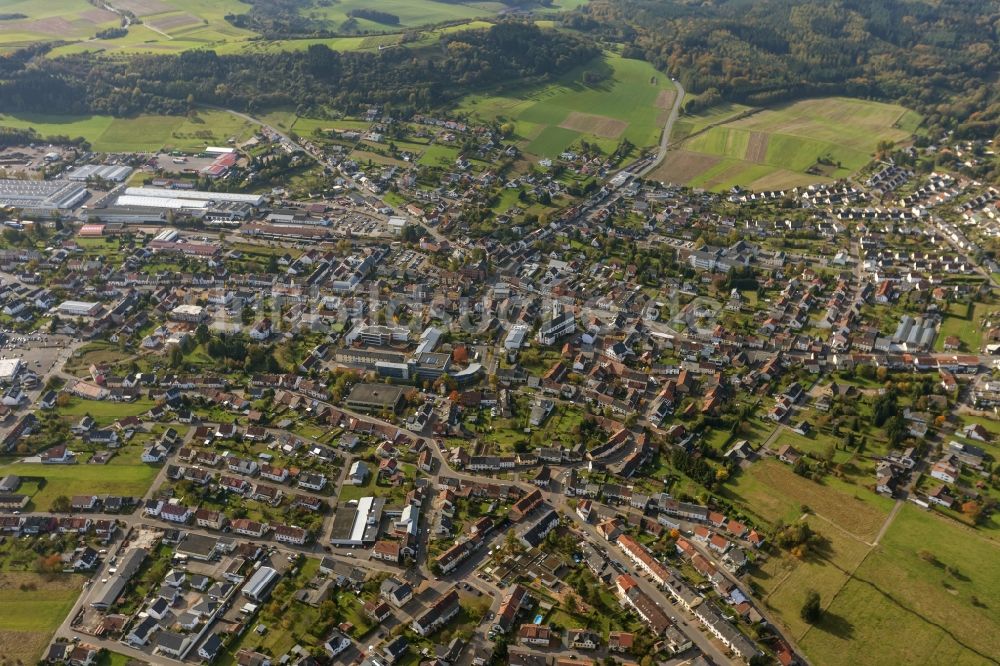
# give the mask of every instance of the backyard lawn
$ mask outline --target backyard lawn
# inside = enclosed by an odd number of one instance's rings
[[[139,497],[144,495],[158,472],[158,468],[138,462],[137,458],[129,459],[126,452],[119,461],[115,458],[107,465],[87,464],[83,462],[73,465],[45,465],[38,463],[16,463],[0,466],[0,477],[10,474],[19,475],[24,482],[21,492],[32,495],[29,507],[40,511],[49,510],[54,499],[62,494],[68,497],[87,494],[116,495]]]

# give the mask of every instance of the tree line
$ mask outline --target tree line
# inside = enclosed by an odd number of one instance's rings
[[[988,0],[941,0],[932,4],[916,0],[741,0],[713,3],[692,3],[682,0],[594,0],[566,18],[565,25],[626,44],[625,56],[645,59],[678,79],[687,91],[700,96],[688,102],[686,110],[696,112],[724,100],[759,106],[819,95],[839,95],[895,101],[926,114],[928,124],[954,130],[961,138],[991,138],[1000,128],[1000,91],[994,83],[1000,59],[996,43],[996,4]]]
[[[507,81],[536,80],[559,75],[599,55],[599,49],[576,36],[541,29],[530,23],[504,22],[483,30],[466,31],[443,36],[438,48],[430,50],[389,49],[379,52],[337,52],[324,45],[312,45],[307,51],[230,55],[204,50],[187,51],[177,55],[152,55],[118,58],[82,54],[56,58],[12,56],[0,64],[0,112],[44,112],[56,108],[67,114],[94,113],[127,116],[143,113],[184,114],[196,105],[210,104],[251,112],[288,106],[305,115],[326,116],[331,108],[350,113],[375,105],[391,105],[398,114],[438,108],[468,92],[469,88],[496,85]]]
[[[310,10],[317,6],[331,6],[331,0],[242,0],[251,7],[244,13],[231,13],[224,16],[225,20],[236,27],[257,32],[267,39],[323,38],[362,32],[356,19],[364,19],[392,27],[400,26],[400,18],[394,14],[371,8],[352,9],[347,12],[348,20],[335,27],[315,12],[302,10]],[[513,9],[529,9],[535,7],[550,7],[553,0],[499,0],[502,4]],[[465,0],[438,0],[447,4],[462,4]]]

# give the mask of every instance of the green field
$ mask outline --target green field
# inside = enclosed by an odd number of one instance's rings
[[[918,114],[895,105],[844,98],[826,98],[801,101],[769,109],[757,110],[734,104],[721,105],[699,114],[682,117],[675,126],[672,138],[674,148],[660,167],[650,175],[665,182],[675,182],[722,192],[736,185],[757,190],[785,188],[849,177],[869,162],[879,141],[905,142],[923,120]]]
[[[84,0],[46,0],[42,2],[35,0],[0,0],[0,13],[11,14],[22,14],[28,18],[0,22],[0,49],[22,46],[41,41],[50,41],[59,39],[76,40],[89,38],[99,30],[119,25],[119,18],[114,13],[99,9]]]
[[[612,151],[625,138],[641,148],[656,145],[672,100],[673,87],[668,77],[645,62],[623,58],[614,54],[606,54],[603,59],[580,66],[550,85],[515,88],[467,96],[459,105],[458,110],[485,121],[499,120],[514,122],[516,136],[522,149],[535,157],[554,157],[581,139],[596,143],[605,151]],[[606,76],[601,82],[592,85],[581,83],[585,71],[600,72]]]
[[[433,0],[379,0],[376,4],[363,0],[342,0],[325,6],[317,5],[304,10],[304,14],[317,23],[318,27],[336,31],[349,18],[348,13],[354,10],[375,8],[380,11],[398,16],[400,20],[398,26],[382,24],[365,19],[357,19],[357,31],[379,32],[401,28],[410,28],[450,21],[463,20],[493,15],[505,7],[501,2],[451,3],[437,2]]]
[[[74,575],[43,575],[32,573],[0,573],[0,653],[5,663],[36,663],[41,657],[54,632],[69,613],[81,590],[83,577]]]
[[[0,26],[0,49],[9,49],[43,41],[61,41],[70,43],[54,50],[53,55],[63,55],[80,51],[157,52],[173,52],[194,48],[204,48],[233,41],[250,39],[255,33],[233,27],[223,18],[226,14],[247,12],[248,6],[236,0],[214,0],[208,3],[197,0],[111,0],[107,4],[113,8],[133,12],[142,22],[131,26],[126,36],[116,39],[94,39],[99,30],[120,26],[120,15],[106,9],[97,7],[84,0],[0,0],[0,12],[24,14],[27,18],[3,22]]]
[[[93,149],[100,152],[155,152],[161,149],[200,152],[210,145],[224,144],[231,138],[241,141],[251,137],[257,128],[254,124],[223,111],[205,110],[192,117],[144,115],[132,118],[114,118],[110,116],[66,116],[42,114],[24,114],[0,115],[0,127],[33,128],[42,136],[64,135],[73,138],[81,137],[90,142]]]
[[[875,537],[884,522],[893,503],[891,499],[877,495],[869,490],[829,476],[818,483],[795,474],[790,467],[774,459],[766,459],[754,464],[726,485],[726,494],[763,521],[773,523],[780,520],[787,523],[799,519],[805,506],[824,522],[828,522],[861,540],[869,541]]]
[[[972,354],[979,353],[983,343],[983,333],[988,327],[987,322],[1000,310],[1000,306],[979,302],[975,302],[970,311],[967,305],[962,303],[953,303],[949,305],[946,315],[942,320],[939,332],[934,345],[935,351],[944,351],[943,347],[947,337],[954,336],[959,338],[962,346],[959,351]]]
[[[801,646],[817,664],[889,664],[911,663],[934,664],[977,664],[996,663],[996,636],[1000,634],[1000,609],[995,600],[1000,597],[1000,547],[970,529],[905,504],[881,542],[862,562],[851,579],[833,596],[823,596],[826,614],[823,620],[797,637]],[[927,550],[936,560],[930,563],[917,554]],[[797,615],[797,605],[782,615]],[[812,584],[813,577],[802,580],[802,585]]]
[[[110,401],[94,401],[73,397],[66,406],[58,408],[57,414],[74,420],[88,414],[101,426],[106,426],[122,418],[141,415],[149,411],[154,405],[153,401],[146,399],[142,399],[126,403]]]
[[[704,129],[710,125],[723,123],[751,110],[752,107],[726,102],[712,107],[696,115],[681,115],[676,122],[672,131],[671,141],[676,142]],[[685,100],[692,96],[686,96]]]
[[[70,496],[88,494],[106,494],[139,497],[144,495],[158,472],[158,468],[138,462],[138,455],[131,455],[126,447],[106,465],[94,465],[83,462],[73,465],[45,465],[37,463],[17,463],[0,466],[0,476],[15,474],[24,478],[26,482],[24,493],[32,495],[29,509],[41,511],[49,510],[54,499],[61,495]],[[87,453],[80,456],[86,461]],[[37,488],[36,492],[28,492],[33,488]]]
[[[777,611],[793,637],[798,638],[809,628],[801,619],[798,613],[809,589],[815,589],[827,602],[837,594],[849,578],[849,574],[868,554],[870,547],[847,534],[814,517],[810,517],[806,522],[824,538],[826,544],[819,552],[801,560],[789,555],[769,558],[751,571],[753,579],[760,589],[761,598],[766,606]]]
[[[29,18],[0,24],[0,50],[8,50],[40,41],[68,41],[51,52],[52,57],[87,52],[101,52],[119,54],[154,53],[175,53],[192,49],[210,49],[222,53],[304,49],[318,42],[339,50],[376,49],[380,46],[399,44],[404,31],[444,24],[453,24],[426,30],[410,45],[419,46],[432,43],[446,32],[485,26],[479,19],[494,17],[507,6],[500,2],[485,0],[481,2],[442,2],[434,0],[380,0],[375,9],[398,16],[398,24],[383,24],[360,18],[349,20],[348,13],[354,10],[371,8],[372,4],[359,0],[304,3],[299,12],[315,30],[344,35],[340,37],[262,41],[255,32],[235,27],[224,19],[227,14],[246,14],[251,8],[238,0],[213,0],[209,2],[194,0],[111,0],[111,7],[133,11],[142,22],[131,26],[124,37],[98,40],[95,36],[100,29],[119,26],[119,17],[112,12],[98,9],[84,0],[48,0],[41,2],[26,0],[0,0],[0,11],[22,13]],[[572,10],[587,0],[558,0],[537,12],[543,14]]]

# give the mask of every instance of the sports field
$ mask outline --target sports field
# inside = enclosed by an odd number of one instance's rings
[[[758,110],[735,104],[720,105],[701,114],[682,117],[674,127],[674,148],[660,167],[650,175],[655,179],[719,191],[725,190],[735,185],[754,190],[779,189],[849,177],[869,162],[879,141],[903,142],[909,138],[922,121],[919,115],[900,106],[846,98],[826,98],[801,101],[770,109]]]
[[[16,664],[30,664],[38,662],[53,634],[68,614],[82,589],[83,577],[76,575],[45,575],[23,572],[0,572],[0,654],[3,658],[3,663]]]
[[[668,77],[645,62],[623,58],[614,54],[607,54],[600,59],[576,68],[551,85],[507,89],[487,94],[475,94],[464,98],[457,109],[485,121],[513,121],[520,148],[534,157],[554,157],[582,139],[598,144],[604,151],[612,151],[625,138],[640,148],[656,145],[674,98],[674,88]],[[601,73],[606,78],[595,84],[583,84],[583,74],[588,71]]]
[[[133,118],[114,118],[110,116],[64,116],[41,114],[0,115],[0,127],[33,128],[42,136],[64,135],[73,138],[82,137],[90,142],[94,150],[102,152],[154,152],[163,149],[198,152],[210,145],[225,145],[230,137],[240,141],[250,138],[256,130],[256,126],[229,113],[218,111],[203,111],[192,117],[143,115]]]

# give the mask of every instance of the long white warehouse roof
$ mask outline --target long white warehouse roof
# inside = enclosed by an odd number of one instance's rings
[[[180,190],[164,188],[134,187],[128,187],[125,193],[127,195],[157,197],[175,199],[200,200],[222,202],[234,202],[247,203],[257,206],[261,205],[264,199],[263,195],[186,190]]]
[[[359,500],[357,507],[357,516],[352,529],[351,540],[358,543],[362,542],[366,528],[368,523],[368,519],[374,499],[373,497],[364,497]]]
[[[149,196],[127,194],[118,197],[117,202],[117,206],[132,206],[152,208],[171,209],[205,209],[208,205],[207,201],[190,200]]]

